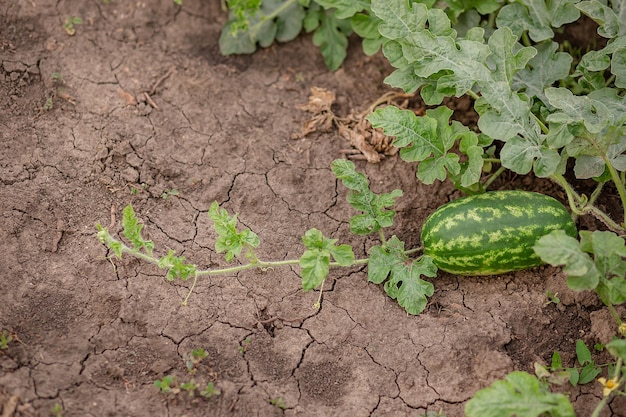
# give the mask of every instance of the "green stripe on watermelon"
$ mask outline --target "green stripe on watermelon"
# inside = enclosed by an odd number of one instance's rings
[[[540,259],[532,249],[538,239],[554,230],[563,230],[572,237],[577,237],[577,230],[567,209],[559,202],[551,197],[533,192],[513,190],[489,192],[483,194],[460,198],[442,206],[429,216],[422,227],[421,238],[424,248],[424,254],[431,256],[436,266],[442,270],[459,275],[491,275],[529,268],[543,264]]]

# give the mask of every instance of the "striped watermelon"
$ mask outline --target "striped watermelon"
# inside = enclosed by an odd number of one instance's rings
[[[459,275],[491,275],[529,268],[542,264],[540,258],[534,253],[533,248],[538,239],[554,230],[561,229],[573,237],[577,237],[577,230],[570,215],[564,206],[554,198],[538,193],[514,190],[489,192],[457,199],[440,207],[427,218],[422,228],[421,237],[425,255],[431,256],[436,266],[442,270]]]

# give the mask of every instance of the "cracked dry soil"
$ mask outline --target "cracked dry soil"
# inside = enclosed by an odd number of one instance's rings
[[[576,338],[593,345],[609,336],[606,313],[593,296],[569,292],[558,269],[548,267],[488,278],[460,278],[444,274],[435,279],[436,292],[425,314],[410,317],[376,285],[367,282],[365,269],[332,270],[319,312],[312,308],[318,293],[301,291],[298,269],[247,272],[201,280],[187,308],[180,305],[191,283],[169,283],[155,267],[129,258],[109,262],[106,249],[95,239],[96,221],[119,233],[122,207],[131,202],[161,255],[171,247],[204,269],[224,263],[213,249],[214,237],[206,213],[215,199],[261,237],[260,257],[267,259],[297,258],[301,254],[300,237],[311,226],[352,245],[361,257],[374,240],[351,237],[347,222],[352,213],[345,200],[346,193],[328,167],[346,145],[334,131],[292,140],[307,116],[296,107],[306,102],[310,86],[329,88],[338,94],[337,113],[363,108],[386,91],[382,81],[389,70],[381,57],[366,58],[354,40],[344,69],[330,74],[308,36],[246,56],[221,57],[216,43],[225,17],[216,1],[186,0],[180,10],[169,0],[130,1],[4,0],[0,7],[0,326],[18,337],[0,357],[0,400],[4,416],[48,416],[53,405],[60,404],[64,416],[420,416],[428,411],[461,417],[464,403],[478,390],[516,369],[532,371],[533,361],[548,362],[554,350],[560,350],[567,365],[574,365]],[[449,184],[419,185],[414,178],[414,167],[390,156],[378,164],[357,163],[378,193],[402,188],[394,232],[409,245],[417,246],[420,224],[433,209],[459,195]],[[173,399],[159,393],[152,383],[169,374],[188,381],[185,357],[200,346],[208,353],[192,378],[213,382],[221,394],[207,400],[180,395]],[[600,386],[566,387],[580,416],[588,415],[600,396]],[[562,198],[557,188],[537,180],[508,177],[498,186],[545,191]],[[626,402],[616,398],[602,416],[626,416]],[[67,15],[84,19],[73,37],[62,29]],[[561,304],[546,304],[546,290],[560,293]],[[467,117],[460,105],[454,117]]]

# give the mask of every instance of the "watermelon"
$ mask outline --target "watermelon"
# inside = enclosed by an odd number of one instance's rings
[[[533,247],[539,238],[555,230],[564,230],[569,236],[577,237],[577,229],[567,209],[554,198],[534,192],[514,190],[489,192],[457,199],[440,207],[427,218],[422,227],[421,238],[424,249],[424,254],[430,256],[437,267],[446,272],[464,276],[481,275],[494,275],[534,267],[542,264],[541,259],[533,252]]]

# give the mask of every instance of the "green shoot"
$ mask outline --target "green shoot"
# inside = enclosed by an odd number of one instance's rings
[[[282,410],[284,410],[286,409],[286,405],[283,398],[282,397],[278,397],[276,398],[271,398],[269,399],[269,403],[273,405]]]
[[[82,18],[75,16],[71,17],[67,16],[64,24],[63,27],[65,31],[68,35],[73,36],[76,32],[76,30],[75,25],[79,25],[83,23],[83,22]]]
[[[61,404],[57,403],[56,402],[50,410],[50,414],[54,417],[62,417],[63,413],[63,407]]]
[[[200,391],[200,395],[207,399],[208,399],[214,396],[219,396],[221,393],[221,391],[215,387],[213,382],[209,382],[204,389]]]
[[[9,344],[14,340],[13,336],[7,330],[3,330],[0,334],[0,350],[6,350],[9,348]]]

